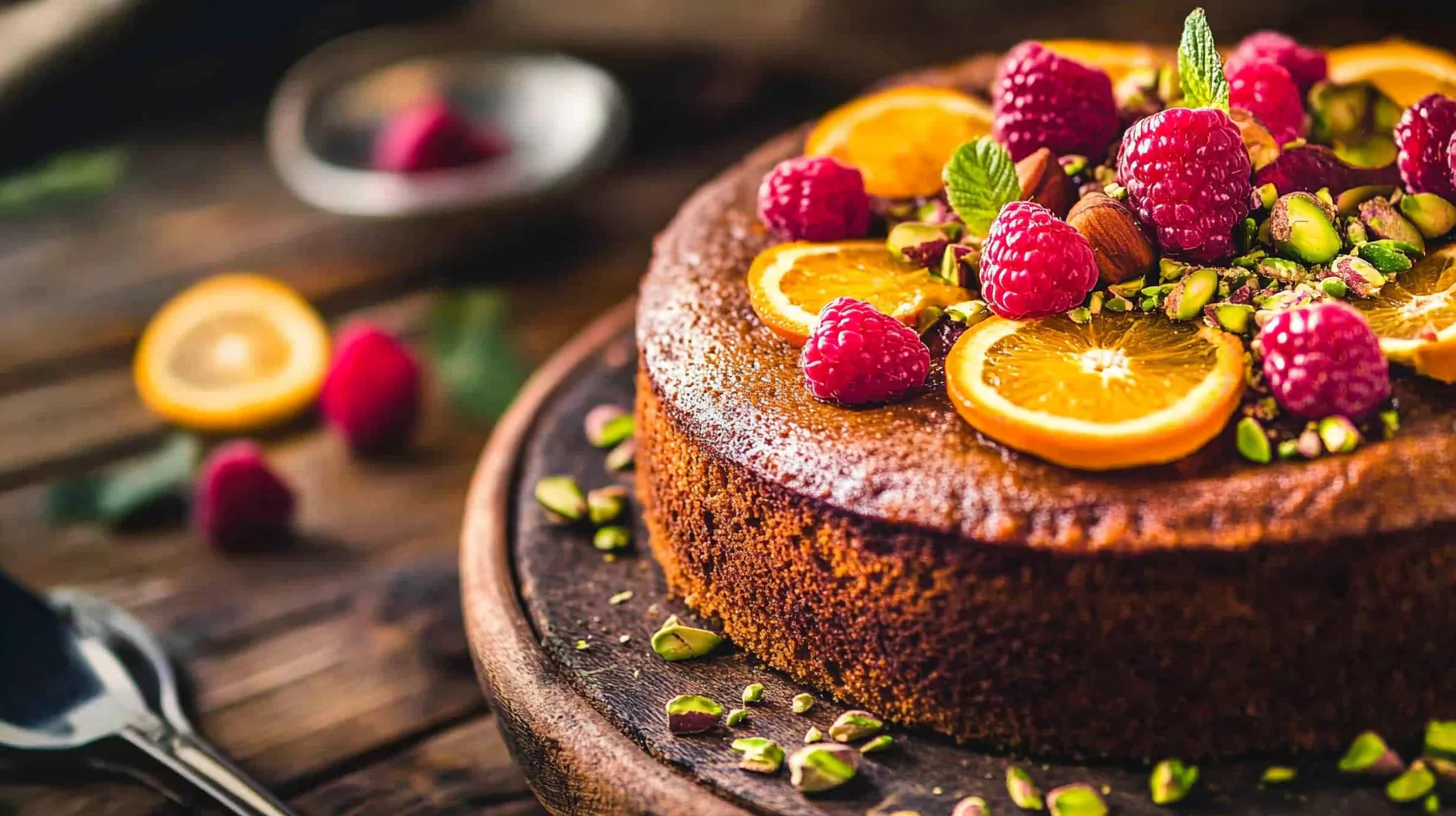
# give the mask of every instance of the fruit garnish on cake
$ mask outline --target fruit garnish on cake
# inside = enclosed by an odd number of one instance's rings
[[[1211,444],[1229,445],[1254,464],[1338,454],[1394,436],[1400,426],[1391,377],[1456,381],[1456,248],[1442,243],[1456,225],[1456,100],[1456,58],[1398,41],[1323,52],[1268,30],[1248,36],[1223,61],[1201,8],[1189,16],[1176,54],[1147,46],[1072,40],[1021,43],[1002,58],[988,105],[956,89],[911,85],[873,93],[825,116],[808,136],[804,156],[784,160],[764,177],[757,197],[760,220],[786,242],[763,251],[747,274],[751,306],[774,339],[799,348],[803,387],[818,401],[867,410],[920,397],[940,385],[928,375],[942,356],[949,403],[971,427],[1000,444],[1068,468],[1108,470],[1172,462]]]

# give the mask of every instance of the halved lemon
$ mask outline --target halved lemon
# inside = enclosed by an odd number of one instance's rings
[[[896,87],[857,99],[826,114],[807,137],[805,154],[830,156],[861,171],[870,195],[890,197],[930,196],[940,190],[942,172],[953,151],[963,143],[991,132],[992,112],[987,103],[954,89],[925,86]]]
[[[1446,51],[1397,38],[1331,49],[1328,54],[1330,80],[1340,83],[1369,81],[1403,107],[1408,107],[1430,92],[1456,96],[1456,55]]]
[[[1108,74],[1114,86],[1135,70],[1158,68],[1168,65],[1176,65],[1176,55],[1173,49],[1156,47],[1145,43],[1080,39],[1054,39],[1042,41],[1044,47],[1062,56],[1102,70]]]
[[[945,306],[971,299],[964,288],[948,285],[932,277],[927,269],[909,264],[892,256],[882,241],[862,240],[820,244],[802,242],[779,244],[764,251],[753,261],[748,278],[752,307],[769,329],[792,345],[801,347],[807,340],[821,307],[841,295],[865,301],[880,311],[914,327],[920,312],[930,306]]]
[[[1244,386],[1244,347],[1236,336],[1200,325],[1173,323],[1159,317],[1101,314],[1082,326],[1063,315],[1029,321],[991,318],[965,331],[946,360],[947,390],[958,411],[972,426],[1001,443],[1063,466],[1087,470],[1107,470],[1176,461],[1194,452],[1220,433],[1238,406]]]
[[[1447,245],[1432,252],[1408,270],[1401,272],[1383,287],[1379,296],[1369,299],[1352,298],[1349,303],[1362,312],[1380,340],[1381,348],[1389,360],[1412,368],[1418,373],[1448,383],[1456,382],[1456,245]]]
[[[142,335],[133,364],[134,382],[143,401],[153,412],[177,424],[203,431],[226,433],[244,432],[283,421],[302,411],[316,399],[327,371],[330,343],[327,327],[312,306],[291,288],[271,278],[250,274],[223,274],[200,281],[172,298],[152,319]]]

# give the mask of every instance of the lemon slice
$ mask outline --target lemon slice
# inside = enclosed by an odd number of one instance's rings
[[[1386,284],[1377,297],[1368,299],[1352,298],[1348,303],[1361,311],[1380,340],[1381,349],[1390,361],[1413,368],[1417,373],[1448,383],[1456,382],[1456,243],[1434,251]]]
[[[1016,321],[993,317],[965,331],[946,360],[947,392],[959,412],[972,426],[1001,443],[1063,466],[1087,470],[1106,470],[1171,462],[1190,455],[1220,433],[1238,406],[1244,386],[1244,348],[1234,335],[1196,324],[1174,323],[1158,317],[1102,314],[1081,326],[1062,314],[1036,321]]]
[[[920,312],[930,306],[945,306],[971,299],[967,290],[934,279],[927,270],[892,257],[882,241],[865,240],[822,244],[801,242],[781,244],[764,251],[753,261],[748,279],[752,307],[769,329],[795,347],[805,344],[822,306],[842,295],[864,301],[883,313],[914,327]]]
[[[143,333],[133,363],[134,382],[144,403],[153,411],[173,423],[204,431],[227,433],[243,432],[285,421],[310,405],[318,395],[327,370],[330,344],[327,328],[317,312],[295,291],[274,279],[252,274],[226,274],[204,280],[179,293],[155,315]]]
[[[825,115],[807,137],[805,154],[830,156],[861,171],[869,194],[887,197],[928,196],[940,191],[942,170],[952,154],[963,142],[991,133],[992,111],[985,102],[956,90],[939,87],[910,86],[894,88],[857,99]]]
[[[1427,94],[1434,93],[1456,95],[1456,56],[1446,51],[1397,38],[1392,38],[1376,42],[1360,44],[1333,49],[1328,52],[1329,74],[1332,81],[1342,84],[1368,80],[1402,107],[1408,107]]]

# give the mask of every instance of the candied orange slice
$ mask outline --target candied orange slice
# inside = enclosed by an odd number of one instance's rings
[[[152,319],[142,335],[133,363],[134,382],[143,401],[153,412],[179,425],[210,432],[231,433],[247,431],[281,422],[301,412],[316,399],[326,374],[330,344],[328,329],[314,308],[292,289],[274,279],[252,274],[224,274],[200,281],[172,298]]]
[[[912,326],[926,307],[951,305],[971,298],[965,289],[947,284],[931,276],[928,270],[902,261],[891,255],[882,241],[864,240],[821,244],[801,242],[781,244],[765,250],[753,261],[748,278],[752,308],[770,330],[797,348],[805,344],[822,306],[841,295],[865,301],[880,311]]]
[[[894,88],[866,96],[831,111],[821,119],[808,136],[805,151],[807,155],[827,155],[859,169],[864,177],[867,191],[874,196],[905,197],[933,195],[942,187],[942,169],[958,145],[991,132],[992,116],[990,108],[984,101],[952,89],[940,87],[907,86]]]
[[[1135,70],[1154,69],[1176,64],[1176,55],[1173,50],[1136,42],[1077,39],[1056,39],[1041,41],[1043,46],[1059,55],[1102,70],[1108,74],[1114,86]]]
[[[1100,314],[1083,326],[1062,315],[1026,322],[993,317],[965,331],[945,361],[948,395],[963,418],[980,431],[1006,445],[1064,466],[1087,470],[1106,470],[1171,462],[1193,453],[1220,433],[1239,404],[1244,385],[1244,347],[1236,336],[1197,324],[1174,323],[1158,316]]]
[[[1456,56],[1447,51],[1397,38],[1331,49],[1328,53],[1330,80],[1341,83],[1369,81],[1403,107],[1408,107],[1430,92],[1456,96]]]
[[[1362,312],[1380,340],[1381,349],[1390,361],[1410,367],[1420,374],[1448,383],[1456,382],[1456,245],[1447,245],[1431,252],[1408,270],[1401,272],[1385,284],[1378,296],[1369,299],[1351,298],[1348,303]]]

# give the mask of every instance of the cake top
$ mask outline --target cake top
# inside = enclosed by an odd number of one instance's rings
[[[1405,109],[1411,77],[1385,70],[1379,86],[1359,79],[1360,67],[1268,32],[1246,38],[1223,65],[1201,10],[1190,15],[1176,61],[1150,46],[1023,42],[999,60],[986,105],[965,69],[891,87],[829,113],[804,137],[775,143],[695,197],[664,236],[645,287],[640,334],[647,370],[695,433],[723,453],[796,490],[865,514],[988,540],[1088,546],[1224,545],[1366,534],[1449,521],[1456,503],[1445,498],[1446,456],[1456,451],[1447,383],[1456,378],[1456,275],[1446,274],[1456,252],[1438,243],[1456,223],[1451,154],[1456,102],[1424,91]],[[1391,66],[1359,47],[1361,65]]]

